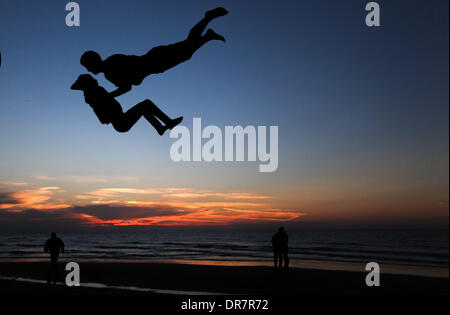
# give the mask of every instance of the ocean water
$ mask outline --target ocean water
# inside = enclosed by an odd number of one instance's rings
[[[66,250],[61,258],[65,260],[136,261],[155,261],[166,260],[193,262],[198,261],[215,263],[220,262],[227,264],[250,264],[271,265],[273,259],[270,239],[274,231],[264,230],[233,230],[219,229],[196,230],[192,229],[154,229],[135,231],[118,231],[71,233],[58,233],[65,243]],[[351,263],[365,263],[373,261],[383,264],[406,266],[448,268],[449,258],[449,230],[293,230],[289,231],[289,253],[292,266],[298,266],[301,262],[308,261]],[[4,234],[0,233],[0,261],[21,260],[39,260],[48,259],[48,254],[43,253],[43,245],[50,235],[42,233],[18,234]]]

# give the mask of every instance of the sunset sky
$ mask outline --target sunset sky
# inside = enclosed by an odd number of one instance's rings
[[[125,225],[222,225],[280,222],[357,225],[370,223],[378,225],[441,224],[448,226],[449,202],[449,64],[448,1],[381,1],[381,28],[369,28],[364,24],[366,0],[334,1],[249,1],[235,0],[151,1],[81,0],[81,27],[65,26],[65,1],[16,1],[0,2],[0,50],[2,57],[0,74],[0,230],[11,230],[50,226],[56,229]],[[142,55],[155,46],[183,40],[192,26],[202,18],[205,11],[218,6],[225,6],[231,14],[211,22],[210,27],[227,38],[227,43],[212,42],[205,45],[187,62],[160,75],[153,75],[118,100],[125,110],[148,97],[171,117],[184,116],[183,125],[191,128],[193,117],[201,117],[204,125],[279,126],[279,167],[275,173],[258,173],[259,162],[172,162],[168,151],[174,141],[167,133],[161,138],[143,118],[129,133],[119,134],[111,126],[101,125],[79,91],[70,90],[71,85],[85,70],[78,61],[85,50],[96,50],[105,58],[116,53]],[[115,88],[101,74],[95,77],[109,92]]]

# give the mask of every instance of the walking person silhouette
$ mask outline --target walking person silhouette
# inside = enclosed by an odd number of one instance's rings
[[[57,237],[55,232],[51,232],[51,238],[47,240],[44,246],[44,251],[45,253],[50,252],[50,266],[47,279],[47,284],[56,284],[57,276],[57,262],[59,255],[60,252],[64,253],[64,243],[61,239]]]
[[[109,93],[102,87],[98,85],[98,83],[90,74],[84,74],[79,76],[75,83],[71,87],[72,90],[80,90],[84,92],[85,102],[91,106],[102,124],[107,124],[111,123],[116,131],[121,132],[128,132],[134,124],[143,116],[157,131],[159,135],[163,135],[167,129],[172,129],[182,121],[183,117],[171,119],[165,114],[151,101],[147,99],[133,107],[124,113],[120,103]],[[161,124],[160,120],[166,124],[164,125]]]
[[[195,52],[206,43],[212,40],[220,40],[225,42],[225,38],[209,28],[203,36],[203,33],[209,22],[216,18],[228,14],[227,10],[221,7],[206,12],[204,18],[191,29],[188,36],[185,40],[169,45],[165,45],[154,47],[143,56],[115,54],[103,60],[97,52],[93,51],[87,51],[81,57],[80,62],[88,71],[94,74],[104,73],[105,78],[115,85],[117,89],[111,92],[111,96],[116,97],[121,95],[130,91],[133,85],[138,86],[148,76],[152,74],[161,73],[181,63],[190,59]]]
[[[272,240],[273,249],[274,255],[274,267],[277,268],[282,268],[282,263],[284,258],[284,267],[286,270],[289,266],[288,247],[288,235],[285,231],[283,226],[278,229],[278,232],[273,235]],[[277,264],[277,260],[278,262],[278,267]]]

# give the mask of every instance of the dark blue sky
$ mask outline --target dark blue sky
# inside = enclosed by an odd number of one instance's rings
[[[1,1],[0,8],[0,50],[4,59],[0,73],[0,173],[3,181],[26,181],[39,177],[64,178],[69,175],[90,176],[139,176],[141,186],[171,186],[176,174],[178,186],[242,189],[272,193],[290,206],[316,213],[331,211],[329,205],[319,200],[325,195],[330,203],[341,201],[352,211],[386,195],[386,203],[405,205],[419,198],[426,209],[438,205],[448,208],[448,129],[449,101],[448,0],[416,1],[381,1],[381,28],[368,28],[364,23],[366,1],[356,0],[334,1],[254,1],[250,0],[204,1],[78,1],[81,8],[81,27],[71,29],[65,25],[65,1],[18,1]],[[206,10],[220,5],[226,7],[231,14],[212,22],[210,26],[227,38],[227,43],[209,42],[187,62],[163,74],[149,77],[138,87],[118,99],[125,109],[149,97],[171,116],[183,115],[189,127],[193,117],[201,117],[206,125],[279,125],[280,165],[275,174],[258,174],[256,165],[173,163],[169,156],[170,137],[159,137],[143,119],[127,134],[117,134],[111,127],[101,126],[80,93],[68,89],[78,75],[87,71],[79,65],[79,57],[85,50],[96,50],[104,57],[117,53],[144,55],[151,47],[183,40]],[[98,82],[110,91],[114,87],[100,75]],[[68,184],[74,193],[88,189],[81,185]]]

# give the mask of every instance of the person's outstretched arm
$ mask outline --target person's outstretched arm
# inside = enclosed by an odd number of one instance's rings
[[[61,245],[60,243],[61,249],[61,253],[64,253],[64,248],[65,246],[63,241],[61,239]]]
[[[117,89],[114,91],[110,92],[110,95],[113,97],[117,97],[126,93],[130,91],[131,89],[131,85],[127,86],[121,86]]]

